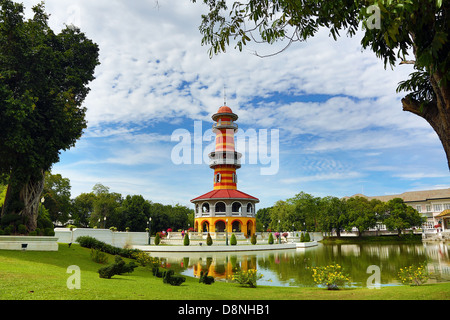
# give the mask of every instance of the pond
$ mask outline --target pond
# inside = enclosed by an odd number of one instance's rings
[[[349,274],[352,281],[352,286],[361,287],[367,286],[367,281],[373,271],[367,270],[371,265],[380,270],[379,285],[385,286],[402,284],[397,277],[399,269],[413,264],[417,265],[426,261],[430,275],[429,283],[450,281],[450,243],[437,243],[399,244],[321,244],[313,248],[230,253],[152,253],[151,256],[160,258],[165,267],[169,267],[184,275],[199,277],[201,271],[206,271],[218,281],[224,281],[235,272],[239,270],[257,269],[263,276],[257,285],[282,286],[315,286],[310,268],[337,263],[343,267],[345,273]]]

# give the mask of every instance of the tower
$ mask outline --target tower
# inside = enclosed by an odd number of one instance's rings
[[[235,150],[235,141],[234,136],[239,128],[235,122],[238,118],[227,105],[221,107],[212,117],[214,123],[212,129],[216,136],[215,150],[208,155],[210,159],[209,164],[210,168],[214,170],[213,183],[213,190],[203,195],[193,199],[191,201],[195,206],[195,224],[194,229],[201,232],[240,232],[248,236],[254,234],[256,230],[255,205],[260,200],[237,189],[237,169],[241,168],[241,156],[243,155]]]

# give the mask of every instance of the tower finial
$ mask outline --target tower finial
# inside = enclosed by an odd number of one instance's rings
[[[226,99],[227,101],[226,90],[226,85],[224,85],[224,106],[228,105],[227,104]]]

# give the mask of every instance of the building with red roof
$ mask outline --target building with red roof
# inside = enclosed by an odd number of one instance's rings
[[[213,190],[206,193],[191,200],[195,207],[195,223],[194,230],[202,232],[241,232],[245,235],[249,236],[255,233],[256,229],[255,206],[259,199],[241,191],[237,190],[237,176],[236,172],[241,166],[240,158],[242,154],[235,151],[235,143],[234,136],[238,129],[238,125],[234,122],[239,118],[228,106],[222,106],[212,117],[214,122],[213,131],[216,135],[216,139],[215,150],[209,154],[210,161],[209,165],[214,171],[213,186]]]

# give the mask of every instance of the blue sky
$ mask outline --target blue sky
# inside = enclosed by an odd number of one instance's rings
[[[283,200],[303,191],[318,196],[347,196],[359,193],[373,196],[410,191],[450,187],[450,176],[443,150],[437,136],[423,119],[403,111],[400,101],[404,94],[396,94],[396,86],[413,70],[409,64],[385,70],[382,62],[372,52],[362,51],[358,36],[351,38],[343,37],[335,41],[324,30],[305,43],[298,43],[279,55],[262,59],[252,54],[256,50],[261,54],[276,52],[283,44],[272,46],[255,46],[251,43],[241,54],[231,46],[227,53],[209,59],[206,47],[202,47],[198,29],[205,6],[188,0],[91,1],[46,0],[46,11],[51,14],[50,25],[57,32],[67,23],[76,25],[100,46],[100,65],[96,70],[96,80],[90,84],[91,92],[86,100],[88,127],[75,148],[61,154],[61,161],[54,165],[52,172],[61,174],[72,182],[72,198],[83,192],[90,192],[96,183],[101,183],[124,195],[140,194],[150,201],[168,204],[178,203],[192,207],[189,200],[211,190],[213,173],[207,163],[174,165],[170,154],[177,143],[171,140],[172,132],[182,129],[194,134],[195,121],[200,121],[206,138],[212,125],[211,115],[224,103],[223,90],[226,85],[227,104],[239,117],[238,124],[242,132],[249,130],[279,130],[279,170],[275,175],[261,175],[261,168],[268,167],[260,161],[255,164],[244,164],[238,172],[238,189],[260,199],[259,208],[271,206],[278,200]],[[25,0],[27,11],[39,1]],[[210,143],[203,141],[204,148]]]

